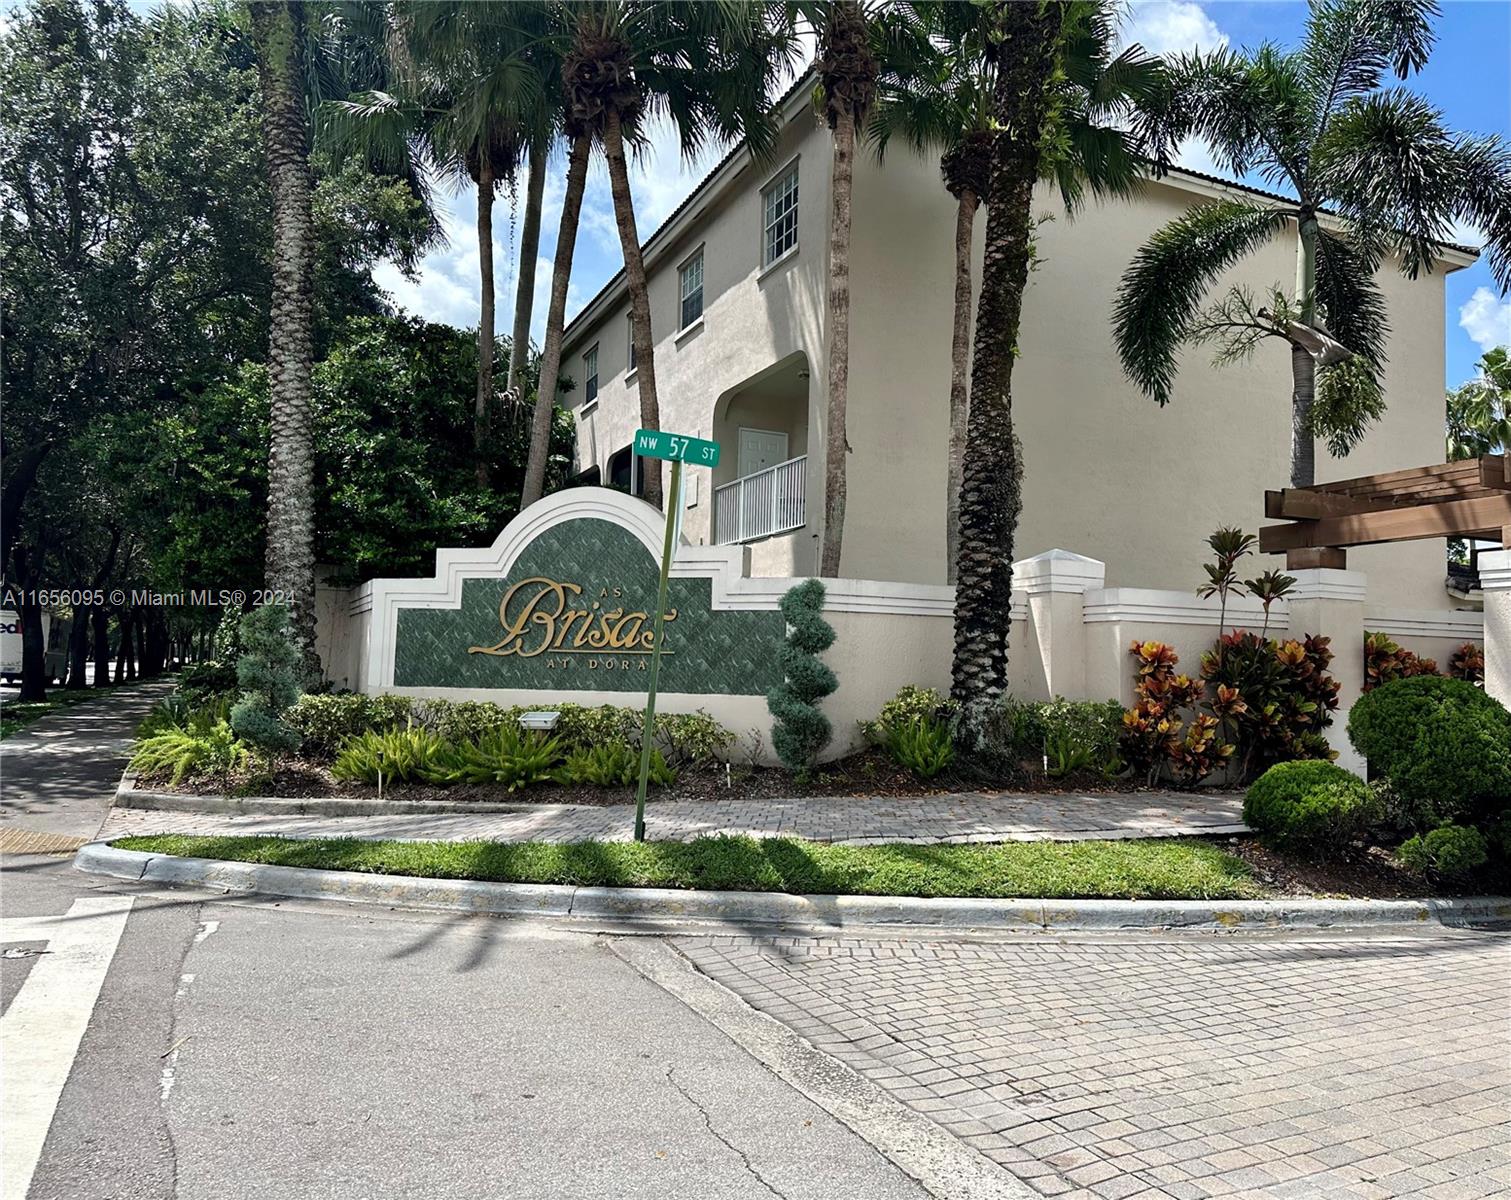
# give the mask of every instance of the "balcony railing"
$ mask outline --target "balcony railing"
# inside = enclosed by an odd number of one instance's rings
[[[805,525],[806,456],[799,456],[715,489],[715,542],[722,545],[746,542],[799,528]]]

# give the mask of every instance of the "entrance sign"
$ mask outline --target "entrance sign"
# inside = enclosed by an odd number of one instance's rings
[[[716,442],[654,430],[639,429],[635,435],[634,452],[639,456],[712,468],[718,465],[721,447]],[[677,490],[674,483],[673,494]]]
[[[665,433],[661,431],[640,429],[636,432],[635,451],[638,455],[672,461],[669,495],[665,500],[665,528],[653,632],[650,639],[650,667],[638,783],[634,835],[635,841],[644,841],[644,810],[654,735],[654,715],[663,645],[669,575],[682,505],[682,470],[685,460],[712,467],[718,463],[719,447],[717,443]]]

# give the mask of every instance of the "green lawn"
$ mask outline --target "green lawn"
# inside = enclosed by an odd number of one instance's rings
[[[1210,899],[1255,898],[1265,894],[1242,861],[1207,844],[1188,839],[1017,843],[994,845],[919,845],[841,846],[787,839],[708,838],[689,843],[575,843],[420,842],[162,835],[124,838],[113,843],[120,848],[189,857],[435,878],[598,886],[690,888],[820,894],[887,895],[922,897],[997,897]]]
[[[42,717],[57,711],[109,695],[111,688],[81,688],[77,689],[49,689],[46,701],[25,703],[7,702],[0,706],[0,739],[7,737]]]

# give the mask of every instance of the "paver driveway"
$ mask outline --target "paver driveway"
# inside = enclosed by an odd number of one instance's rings
[[[676,943],[699,968],[934,1119],[1046,1195],[1083,1197],[1422,1197],[1428,1200],[1511,1195],[1511,937],[1467,933],[1414,937],[1204,938],[1145,935],[1028,938],[998,943],[706,937]]]

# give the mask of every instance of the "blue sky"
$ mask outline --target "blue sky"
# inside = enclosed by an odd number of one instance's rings
[[[1408,83],[1442,109],[1451,129],[1511,137],[1511,4],[1501,0],[1447,0],[1437,25],[1438,43],[1427,69]],[[1252,46],[1269,39],[1287,46],[1302,38],[1308,8],[1299,0],[1205,0],[1134,0],[1125,36],[1158,53],[1223,45]],[[473,227],[475,191],[447,197],[450,245],[426,258],[413,280],[387,265],[378,268],[379,281],[405,311],[464,327],[475,325],[478,311],[478,262]],[[1446,384],[1453,386],[1474,375],[1478,356],[1492,345],[1511,342],[1511,300],[1500,297],[1487,267],[1482,262],[1448,277],[1446,313]],[[693,162],[682,161],[668,129],[652,128],[648,150],[634,166],[632,185],[642,240],[683,199],[723,152],[713,147]],[[585,199],[568,307],[569,316],[582,306],[623,265],[603,165],[595,162]],[[498,324],[503,333],[511,322],[518,238],[506,198],[495,211]],[[551,171],[537,272],[534,337],[541,338],[562,189],[562,169]],[[1183,160],[1194,169],[1215,170],[1200,147],[1188,147]],[[1455,240],[1477,245],[1477,230],[1455,229]]]

